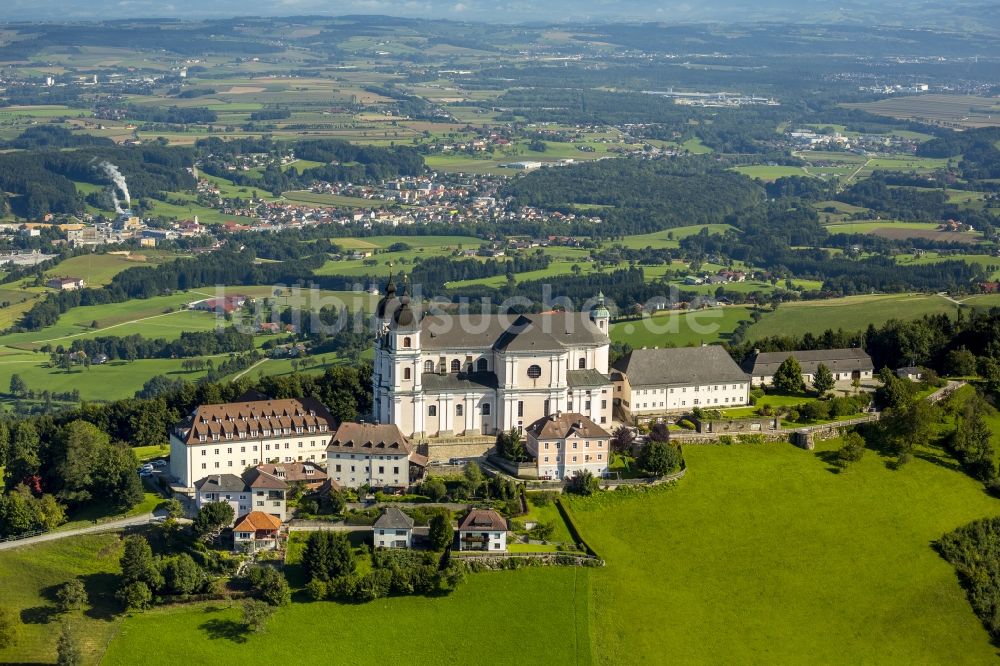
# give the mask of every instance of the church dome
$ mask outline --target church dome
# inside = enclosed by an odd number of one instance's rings
[[[413,310],[410,305],[411,299],[405,284],[399,300],[399,304],[392,317],[395,329],[411,329],[415,327],[417,318]]]
[[[376,314],[379,319],[385,319],[393,314],[398,309],[400,302],[396,295],[396,289],[394,281],[391,274],[386,287],[385,294],[378,302],[376,309]]]
[[[412,309],[410,308],[408,303],[404,303],[396,311],[393,317],[393,321],[397,328],[402,329],[412,328],[416,322],[416,318]]]
[[[610,318],[610,313],[605,304],[605,299],[603,292],[599,292],[597,304],[591,309],[591,318],[594,319],[604,318],[605,319]]]

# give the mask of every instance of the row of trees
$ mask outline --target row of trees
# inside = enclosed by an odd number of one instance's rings
[[[207,331],[183,331],[176,340],[170,341],[162,338],[150,339],[138,334],[126,336],[103,336],[87,339],[75,339],[68,349],[59,346],[54,353],[76,353],[81,352],[91,359],[100,354],[104,354],[110,360],[129,360],[159,358],[188,358],[254,350],[254,338],[251,334],[239,332],[232,327],[226,327],[219,330]]]

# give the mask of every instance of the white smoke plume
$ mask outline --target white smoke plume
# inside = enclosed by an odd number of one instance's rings
[[[109,162],[103,161],[98,166],[113,182],[125,199],[126,208],[131,208],[131,199],[126,180],[117,167]],[[116,212],[120,213],[124,211],[120,207],[119,199],[116,193],[113,193],[113,197],[116,207]]]

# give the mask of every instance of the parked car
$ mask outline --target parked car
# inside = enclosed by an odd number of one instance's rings
[[[159,459],[152,461],[152,465],[157,468],[164,467],[167,465],[167,461],[164,459]]]
[[[140,472],[145,472],[152,473],[154,470],[154,466],[148,463],[143,465],[140,468]]]

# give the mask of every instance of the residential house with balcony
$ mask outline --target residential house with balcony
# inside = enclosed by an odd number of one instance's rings
[[[459,523],[457,534],[458,542],[458,550],[464,551],[506,552],[507,548],[507,522],[499,513],[491,509],[472,509]]]

